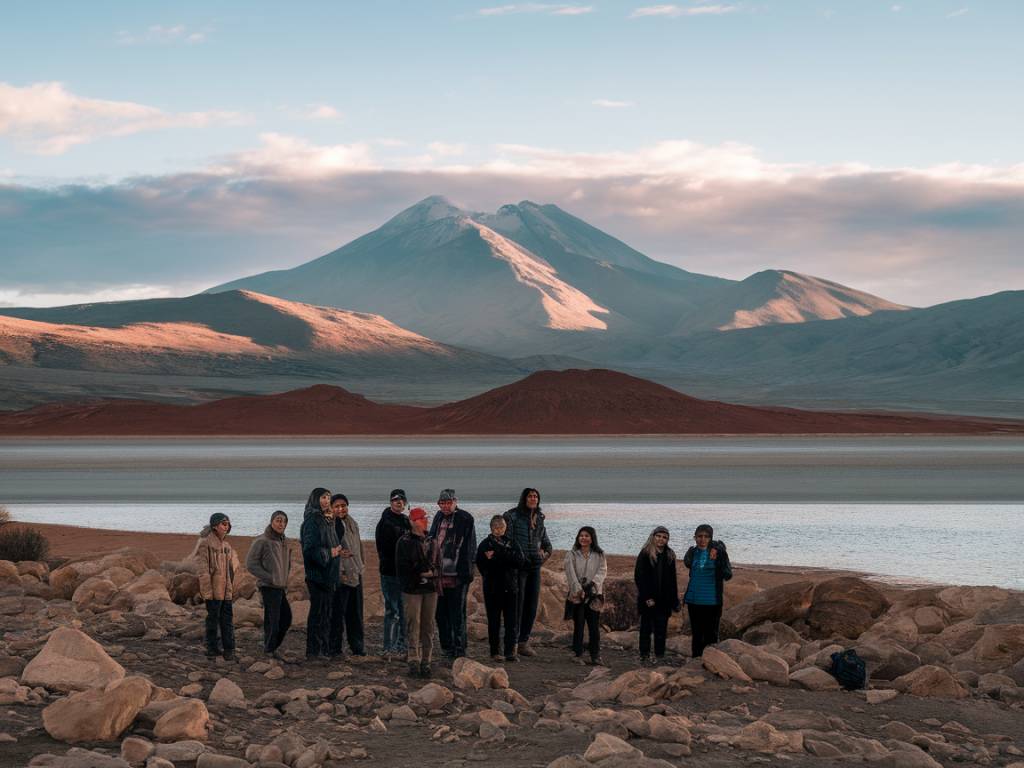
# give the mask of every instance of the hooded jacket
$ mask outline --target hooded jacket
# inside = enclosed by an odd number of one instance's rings
[[[305,573],[305,581],[333,590],[340,583],[340,557],[331,555],[331,550],[339,544],[333,523],[324,516],[322,512],[307,507],[300,532],[301,543]]]
[[[361,583],[364,565],[358,522],[349,514],[343,519],[335,517],[334,522],[335,530],[341,545],[352,553],[352,557],[342,557],[340,561],[340,584],[351,587],[357,587]]]
[[[729,580],[734,576],[724,542],[720,541],[712,541],[709,545],[709,549],[716,549],[718,553],[715,560],[715,581],[716,605],[723,605],[724,582]],[[683,559],[684,565],[688,570],[692,569],[693,560],[697,550],[697,546],[690,546]]]
[[[200,594],[204,601],[233,599],[233,581],[236,575],[241,569],[239,559],[226,538],[222,540],[209,526],[205,526],[200,534],[200,538],[195,550],[194,557],[197,563],[197,574],[199,582]]]
[[[680,607],[680,600],[677,581],[676,558],[673,552],[670,556],[670,550],[666,547],[665,551],[659,552],[654,563],[645,551],[641,551],[636,560],[634,577],[638,592],[638,607],[641,612],[654,611],[667,613],[676,610]],[[652,598],[655,602],[654,607],[648,607],[646,601]]]
[[[378,555],[379,571],[382,576],[397,576],[395,561],[395,554],[398,541],[411,527],[408,517],[403,514],[396,514],[388,506],[383,511],[375,530],[375,543]]]
[[[290,542],[284,534],[278,534],[269,524],[263,534],[253,540],[246,558],[246,568],[256,579],[259,586],[283,589],[287,587],[291,563]]]
[[[519,544],[506,535],[501,537],[490,534],[479,545],[476,555],[476,564],[482,576],[484,593],[491,594],[516,593],[518,589],[518,573],[525,561],[525,557]],[[488,558],[485,553],[493,551],[493,556]]]
[[[476,575],[475,560],[477,545],[474,518],[470,513],[456,506],[452,513],[452,526],[442,545],[441,558],[454,560],[458,582],[464,585],[472,582]],[[429,534],[432,539],[437,540],[440,526],[445,517],[444,513],[434,514]]]
[[[505,512],[503,516],[507,526],[507,535],[519,544],[525,556],[525,567],[535,568],[541,566],[552,552],[552,546],[547,534],[545,524],[545,517],[539,506],[534,513],[535,517],[531,526],[531,512],[525,506],[517,506]]]

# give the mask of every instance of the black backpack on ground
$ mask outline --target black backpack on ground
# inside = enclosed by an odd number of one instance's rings
[[[867,682],[866,662],[858,655],[854,649],[847,649],[843,651],[831,654],[832,665],[829,671],[839,683],[841,687],[847,690],[854,690],[865,689]]]

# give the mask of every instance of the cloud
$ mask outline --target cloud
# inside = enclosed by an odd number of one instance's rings
[[[637,18],[657,16],[672,17],[712,15],[723,15],[738,11],[738,5],[709,4],[686,7],[673,4],[662,4],[650,6],[638,7],[630,14],[629,18]]]
[[[459,143],[449,143],[437,141],[429,144],[427,149],[432,153],[442,156],[459,156],[464,154],[466,150],[466,145]]]
[[[222,158],[198,172],[122,180],[117,183],[43,189],[0,183],[0,228],[4,233],[4,258],[0,260],[0,285],[27,295],[84,293],[90,286],[153,286],[182,294],[247,274],[296,266],[370,231],[403,208],[431,194],[445,194],[481,211],[526,199],[558,205],[651,256],[697,272],[740,278],[765,268],[785,268],[825,277],[907,304],[921,305],[1024,286],[1024,264],[1019,257],[1019,243],[1024,241],[1024,166],[945,165],[923,168],[791,165],[768,162],[754,147],[738,144],[705,145],[685,140],[668,140],[620,152],[582,152],[524,145],[473,148],[473,161],[429,147],[384,146],[375,141],[323,146],[295,137],[266,133],[258,147]],[[426,150],[435,164],[421,160]]]
[[[119,286],[94,286],[90,289],[71,292],[55,292],[44,287],[25,287],[12,289],[0,288],[0,306],[13,307],[47,307],[96,302],[121,301],[173,297],[176,293],[168,286],[140,285],[131,285]]]
[[[592,105],[604,108],[615,109],[626,108],[635,106],[635,103],[631,101],[613,100],[605,99],[596,99],[592,101]]]
[[[342,113],[334,107],[326,104],[310,105],[303,114],[306,119],[315,120],[338,120],[343,117]]]
[[[947,14],[946,18],[955,18],[963,16],[969,13],[969,8],[964,7]]]
[[[125,136],[142,132],[188,127],[202,127],[213,124],[241,122],[241,116],[235,112],[217,111],[170,113],[158,108],[133,102],[97,99],[79,96],[70,92],[60,82],[42,82],[21,87],[0,81],[0,136],[11,136],[19,146],[31,152],[46,155],[60,155],[75,146],[107,137]]]
[[[896,4],[891,6],[890,10],[895,13],[901,12],[903,10],[903,6],[898,4]]]
[[[195,45],[206,41],[211,30],[207,29],[198,30],[190,28],[183,24],[177,24],[172,26],[154,25],[141,32],[131,32],[127,30],[119,30],[117,38],[118,44],[128,46],[151,45],[170,45],[174,44]]]
[[[516,3],[479,9],[476,14],[487,17],[520,14],[535,14],[559,16],[575,16],[588,14],[594,12],[594,7],[577,5],[532,3]]]

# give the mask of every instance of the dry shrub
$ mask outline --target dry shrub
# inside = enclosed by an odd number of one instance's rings
[[[28,527],[22,527],[4,526],[0,533],[0,559],[16,562],[23,561],[38,561],[45,560],[49,553],[49,541],[39,530]]]
[[[0,526],[4,525],[11,521],[11,517],[9,509],[4,505],[0,504]]]

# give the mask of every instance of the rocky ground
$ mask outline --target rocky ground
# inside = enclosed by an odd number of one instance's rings
[[[310,768],[373,761],[457,766],[479,761],[495,765],[597,768],[867,762],[880,766],[1024,765],[1024,598],[1003,589],[963,587],[888,588],[851,576],[793,574],[770,578],[739,568],[727,598],[723,641],[700,660],[689,659],[685,627],[674,623],[668,663],[652,670],[637,666],[635,616],[628,577],[610,579],[604,668],[572,664],[560,615],[562,587],[557,572],[546,572],[537,656],[506,666],[492,666],[482,642],[481,606],[470,599],[471,658],[452,668],[437,662],[431,682],[406,678],[403,664],[371,656],[312,666],[302,662],[304,594],[298,571],[290,590],[300,621],[285,643],[285,663],[266,658],[258,652],[261,614],[248,573],[239,576],[236,609],[239,659],[208,661],[202,653],[202,605],[195,605],[195,576],[186,560],[163,560],[146,548],[83,555],[63,563],[0,562],[0,765],[89,767]],[[842,692],[825,670],[832,650],[854,646],[869,662],[871,683],[868,691]],[[367,598],[370,649],[379,647],[379,595],[371,582]],[[614,569],[623,575],[630,561],[621,558]]]

